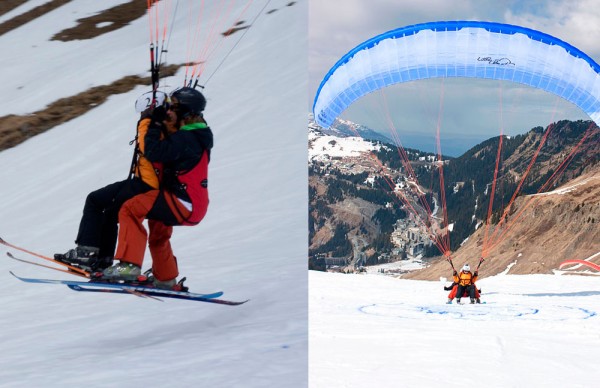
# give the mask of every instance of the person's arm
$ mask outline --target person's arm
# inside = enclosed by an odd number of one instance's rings
[[[178,137],[178,133],[171,134],[167,139],[161,140],[161,135],[166,127],[164,121],[166,118],[166,112],[163,107],[159,107],[154,110],[150,124],[144,138],[145,149],[142,151],[145,157],[152,162],[168,162],[176,159],[180,153],[178,148],[174,140]]]
[[[144,118],[139,121],[137,129],[138,143],[138,145],[140,152],[144,153],[145,149],[145,135],[147,134],[149,126],[151,121],[150,118]]]

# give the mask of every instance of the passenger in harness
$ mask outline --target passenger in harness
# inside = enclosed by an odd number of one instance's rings
[[[454,272],[453,275],[454,286],[448,298],[448,303],[451,303],[454,296],[456,297],[456,302],[460,304],[460,299],[464,296],[468,295],[470,299],[471,304],[480,303],[479,294],[476,288],[475,283],[478,277],[478,272],[472,273],[468,264],[465,264],[462,268],[460,273]]]
[[[117,248],[115,258],[120,262],[103,271],[103,278],[107,280],[135,280],[141,272],[148,235],[143,223],[144,219],[159,221],[157,224],[164,226],[164,230],[152,230],[153,238],[164,243],[160,246],[155,246],[159,260],[153,255],[152,273],[161,287],[166,289],[170,284],[175,285],[178,274],[178,266],[169,241],[171,226],[180,225],[196,225],[202,220],[206,213],[208,205],[208,165],[213,144],[213,134],[203,117],[206,101],[203,95],[195,89],[185,87],[171,93],[171,104],[168,109],[157,107],[153,112],[151,122],[145,137],[145,148],[144,157],[153,163],[161,163],[162,167],[159,189],[150,190],[126,201],[119,212],[119,228]],[[168,118],[176,118],[181,125],[176,132],[161,140],[160,135]]]
[[[117,243],[118,223],[118,213],[123,203],[137,195],[159,187],[159,177],[157,173],[159,169],[143,156],[145,149],[145,136],[150,125],[153,110],[153,106],[146,106],[138,110],[141,114],[137,125],[136,144],[129,177],[125,180],[113,183],[92,192],[87,196],[75,243],[78,245],[64,253],[58,253],[54,255],[55,260],[79,267],[89,272],[101,271],[112,265]],[[178,123],[172,118],[165,121],[165,130],[162,136],[167,136],[177,130]],[[155,101],[158,106],[168,104],[168,99],[165,93],[159,92]],[[153,256],[156,254],[152,246],[155,244],[154,233],[151,233],[150,242],[150,249]]]

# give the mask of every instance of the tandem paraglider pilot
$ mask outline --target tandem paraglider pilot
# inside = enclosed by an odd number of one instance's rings
[[[475,283],[478,277],[478,271],[471,273],[469,264],[465,264],[461,270],[459,274],[454,270],[453,276],[453,280],[456,285],[456,302],[459,303],[461,298],[465,294],[469,296],[471,304],[478,303],[480,302],[479,298],[476,294],[476,290]],[[449,298],[449,302],[451,302],[452,298]]]
[[[115,258],[121,262],[103,271],[103,278],[114,281],[135,279],[139,275],[143,262],[148,234],[142,222],[148,217],[152,238],[151,245],[157,253],[156,258],[160,258],[159,262],[153,262],[152,272],[160,288],[169,288],[175,285],[179,273],[176,258],[173,254],[169,241],[171,230],[170,226],[181,225],[189,226],[198,224],[205,216],[208,205],[208,166],[213,145],[213,135],[202,115],[207,102],[200,92],[192,88],[185,87],[174,91],[171,95],[172,104],[168,108],[158,107],[154,110],[151,124],[145,137],[145,157],[153,163],[161,163],[163,168],[160,189],[152,190],[136,196],[124,203],[118,215],[120,227],[118,233],[118,240]],[[163,130],[165,119],[170,115],[176,115],[179,130],[161,140],[160,135]]]

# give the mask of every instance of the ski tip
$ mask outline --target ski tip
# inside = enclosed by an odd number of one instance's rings
[[[240,305],[245,304],[245,303],[250,301],[250,299],[248,299],[246,300],[237,302],[233,302],[230,304],[235,305]]]

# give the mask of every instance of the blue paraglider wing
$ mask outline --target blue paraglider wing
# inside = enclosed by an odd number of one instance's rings
[[[479,78],[512,81],[548,91],[576,105],[587,114],[598,124],[600,123],[600,66],[582,51],[559,39],[539,31],[517,26],[498,23],[469,21],[446,21],[420,24],[393,30],[377,36],[357,46],[338,61],[325,76],[316,94],[313,109],[316,122],[323,127],[329,127],[333,122],[348,106],[361,97],[371,92],[393,84],[429,78],[446,77],[458,77]]]

